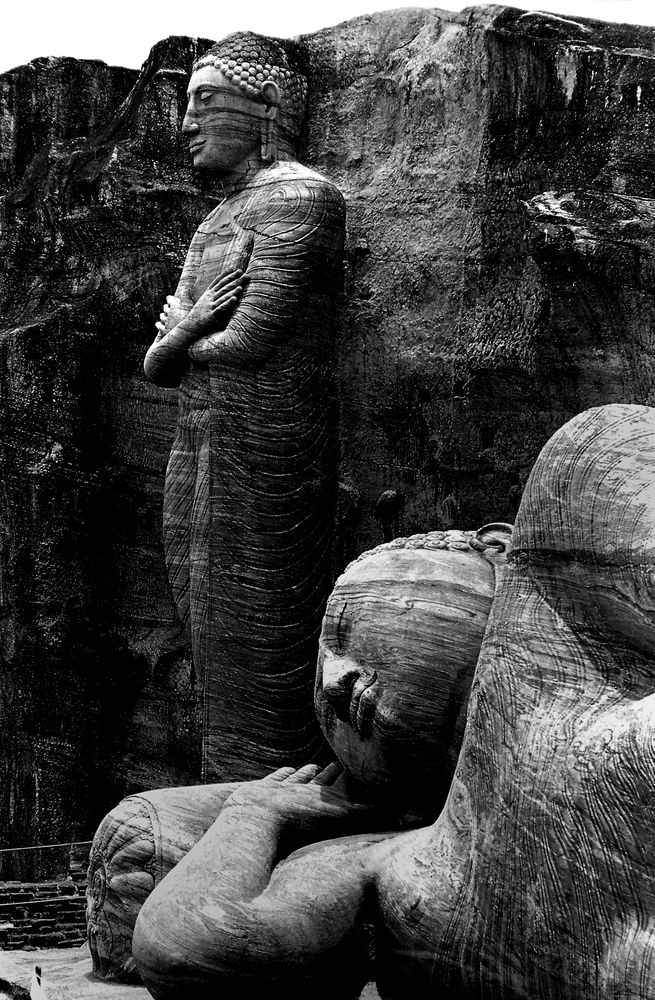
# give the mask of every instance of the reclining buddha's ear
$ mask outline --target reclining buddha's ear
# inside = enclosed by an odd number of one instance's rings
[[[495,565],[506,563],[507,552],[511,543],[513,525],[505,522],[494,522],[485,525],[476,532],[473,544],[479,549],[487,560]],[[476,541],[480,545],[475,545]]]

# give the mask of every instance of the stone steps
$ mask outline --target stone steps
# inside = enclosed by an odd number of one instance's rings
[[[0,883],[0,950],[10,950],[32,948],[69,948],[83,944],[86,938],[84,885],[78,881],[68,879],[60,882],[34,883]]]

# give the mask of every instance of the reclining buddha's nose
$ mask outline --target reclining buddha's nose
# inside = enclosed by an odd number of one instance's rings
[[[337,655],[328,652],[323,656],[322,667],[322,686],[325,698],[332,704],[340,716],[340,710],[345,710],[345,717],[348,717],[348,708],[353,687],[360,675],[361,671],[356,661],[349,657]]]

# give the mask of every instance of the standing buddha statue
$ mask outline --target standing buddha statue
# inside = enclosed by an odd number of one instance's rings
[[[345,214],[343,199],[336,186],[295,160],[308,94],[296,44],[238,32],[210,48],[193,66],[183,127],[195,167],[215,173],[225,196],[194,234],[176,292],[166,300],[143,368],[157,385],[179,388],[179,419],[165,478],[164,537],[168,573],[180,616],[190,624],[194,664],[202,699],[203,781],[257,778],[283,763],[299,764],[315,758],[322,745],[312,706],[312,685],[321,620],[330,586],[330,553],[335,501],[335,410],[332,383],[335,301],[340,291]]]

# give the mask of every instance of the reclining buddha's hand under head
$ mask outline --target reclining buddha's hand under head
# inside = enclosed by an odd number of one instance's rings
[[[341,764],[335,762],[323,769],[318,765],[311,764],[298,769],[282,768],[263,779],[241,783],[226,802],[223,811],[248,811],[253,817],[259,815],[263,826],[274,828],[279,841],[278,853],[283,856],[303,846],[332,838],[389,828],[396,823],[396,818],[378,800],[362,801],[367,796],[361,787],[356,790],[359,794],[355,795]]]

